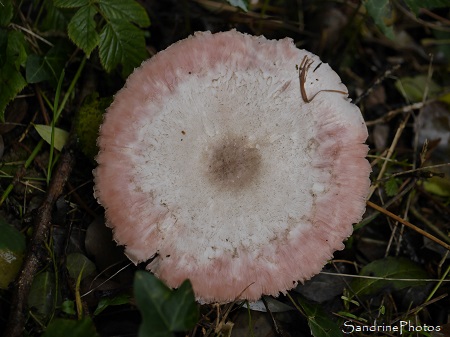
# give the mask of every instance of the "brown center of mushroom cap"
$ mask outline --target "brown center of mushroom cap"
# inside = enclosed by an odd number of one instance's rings
[[[231,136],[221,140],[214,146],[207,149],[205,154],[207,166],[206,174],[210,182],[215,186],[222,189],[230,190],[240,190],[245,188],[255,182],[260,172],[261,166],[261,154],[258,148],[254,145],[250,143],[246,137]]]

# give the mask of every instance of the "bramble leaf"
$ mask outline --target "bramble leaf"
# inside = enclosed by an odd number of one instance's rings
[[[53,0],[53,2],[56,7],[69,8],[75,8],[89,5],[89,0]]]
[[[68,34],[71,40],[81,49],[86,53],[87,57],[89,57],[94,48],[98,45],[99,41],[99,36],[96,30],[96,23],[93,17],[97,14],[97,10],[94,6],[88,5],[80,8],[75,14],[70,21],[68,25]]]
[[[0,29],[0,85],[2,89],[0,92],[0,120],[4,121],[4,112],[7,105],[27,84],[20,71],[21,65],[25,63],[27,56],[25,48],[25,40],[23,34],[17,31],[11,31],[7,33],[5,30]]]
[[[427,274],[423,268],[409,260],[405,258],[388,257],[383,259],[371,262],[361,269],[360,274],[362,276],[370,276],[370,278],[357,278],[352,281],[351,285],[351,289],[355,295],[362,296],[377,293],[385,289],[391,289],[400,290],[407,287],[414,286],[421,286],[426,283],[422,279],[427,278]]]
[[[133,0],[99,0],[100,10],[103,16],[109,20],[114,19],[121,19],[124,21],[134,22],[136,24],[141,27],[146,27],[150,25],[150,21],[148,16],[144,8],[137,2]]]
[[[145,46],[144,34],[139,28],[128,22],[117,19],[111,19],[104,27],[100,35],[99,52],[100,58],[102,65],[107,72],[112,71],[120,62],[123,66],[123,75],[126,76],[136,67],[140,65],[143,60],[147,57],[147,52]]]
[[[198,311],[191,283],[186,280],[177,290],[171,290],[152,274],[142,271],[138,271],[135,276],[134,285],[135,296],[137,304],[141,312],[143,319],[139,332],[140,337],[145,336],[149,337],[156,336],[173,336],[172,332],[179,331],[184,331],[192,328],[196,323],[198,319]]]

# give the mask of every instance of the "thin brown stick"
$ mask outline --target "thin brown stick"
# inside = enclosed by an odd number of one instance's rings
[[[445,248],[450,251],[450,245],[446,243],[425,231],[398,216],[393,213],[374,203],[370,201],[366,201],[367,205],[376,210],[386,215],[395,220],[412,229],[418,233],[424,236]]]
[[[348,96],[348,93],[343,91],[338,90],[328,89],[320,90],[314,94],[311,98],[308,98],[308,96],[306,92],[305,86],[307,75],[307,73],[314,61],[309,59],[308,56],[304,56],[300,65],[299,70],[300,92],[302,98],[305,103],[310,103],[319,93],[324,92],[328,92],[339,93]]]
[[[32,282],[35,275],[46,252],[44,245],[47,241],[51,224],[51,216],[54,204],[62,193],[75,161],[73,153],[69,150],[62,154],[61,158],[56,171],[48,188],[47,193],[40,207],[34,220],[34,233],[25,259],[21,270],[15,284],[12,298],[9,318],[4,337],[18,337],[23,335],[27,314],[27,301]]]

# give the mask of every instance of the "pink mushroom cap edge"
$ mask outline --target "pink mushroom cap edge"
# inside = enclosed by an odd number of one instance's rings
[[[364,143],[368,135],[361,113],[345,94],[321,90],[348,91],[336,73],[312,53],[296,48],[291,39],[273,40],[232,31],[217,33],[199,32],[170,46],[145,62],[131,74],[105,115],[98,140],[98,167],[94,170],[95,196],[104,207],[108,226],[112,228],[116,242],[125,246],[125,254],[136,264],[153,258],[146,268],[175,289],[186,279],[191,280],[198,301],[226,303],[238,299],[257,300],[263,295],[279,295],[317,274],[336,251],[344,248],[343,241],[352,234],[352,224],[361,221],[370,184],[370,166],[365,157],[369,149]],[[309,98],[318,93],[311,102],[305,102],[300,95],[299,66],[305,56],[313,62],[308,72],[304,86]],[[239,155],[237,166],[229,170],[222,167],[223,161],[234,161]]]

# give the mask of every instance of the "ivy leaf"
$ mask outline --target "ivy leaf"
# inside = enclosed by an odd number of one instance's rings
[[[108,72],[112,71],[120,62],[123,66],[123,75],[126,76],[132,72],[135,67],[139,66],[148,55],[145,46],[145,42],[144,33],[138,28],[129,22],[117,19],[111,19],[104,27],[100,35],[99,52],[100,60],[104,69]]]
[[[62,71],[71,49],[66,39],[62,41],[58,41],[48,52],[45,56],[34,54],[29,55],[26,64],[26,79],[28,83],[37,83],[48,80],[56,87]]]
[[[448,0],[429,0],[425,1],[421,0],[405,0],[406,5],[417,15],[420,9],[421,8],[425,8],[429,9],[438,8],[448,7],[449,3]]]
[[[393,18],[393,14],[391,6],[389,0],[365,0],[364,3],[368,13],[372,18],[377,26],[383,33],[387,37],[390,39],[394,39],[394,31],[392,26],[387,23],[392,22]]]
[[[93,49],[99,44],[99,36],[96,30],[96,23],[93,17],[97,14],[97,10],[94,6],[88,5],[80,8],[75,14],[70,21],[68,25],[68,34],[71,40],[81,49],[85,52],[88,58]]]
[[[241,9],[246,12],[248,11],[249,0],[228,0],[228,1],[232,6],[237,7]]]
[[[53,0],[53,2],[56,7],[67,8],[75,8],[89,5],[90,0]]]
[[[137,271],[135,276],[134,285],[135,296],[137,304],[141,312],[143,320],[139,330],[139,336],[154,337],[173,337],[173,332],[180,331],[185,331],[194,327],[198,319],[198,310],[191,284],[187,279],[177,290],[171,290],[152,274],[144,271]]]
[[[400,290],[407,287],[414,286],[422,286],[426,284],[422,279],[427,278],[427,274],[420,266],[405,258],[388,257],[383,259],[371,262],[361,269],[360,274],[362,276],[374,276],[378,278],[357,278],[352,281],[351,285],[351,289],[355,295],[361,296],[373,294],[377,293],[385,289],[391,289]],[[414,279],[411,281],[406,281],[401,279]]]
[[[307,317],[308,323],[311,330],[311,334],[315,337],[339,337],[343,336],[342,332],[338,325],[324,312],[320,305],[310,303],[303,299],[299,297],[298,300],[300,305],[304,311]]]
[[[124,21],[134,22],[136,24],[141,27],[146,27],[150,25],[150,21],[148,16],[144,8],[137,2],[133,0],[99,0],[99,5],[103,16],[109,20],[114,19],[121,19]]]
[[[57,296],[57,292],[55,278],[55,274],[52,272],[46,271],[40,273],[34,277],[28,297],[28,306],[35,309],[35,315],[42,319],[46,319],[50,317],[54,309],[55,300]]]
[[[60,319],[62,318],[53,319],[47,327],[42,337],[58,337],[62,336],[69,337],[95,337],[99,336],[95,328],[95,326],[90,317],[86,317],[80,320]]]

